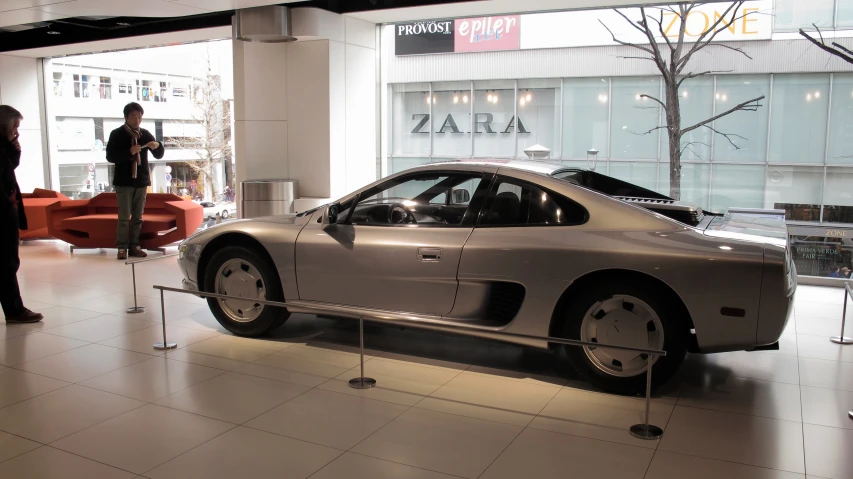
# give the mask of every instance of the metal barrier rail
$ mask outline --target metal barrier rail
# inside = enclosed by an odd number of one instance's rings
[[[645,409],[645,419],[644,423],[631,426],[630,431],[631,435],[640,439],[651,440],[658,439],[664,434],[662,429],[649,423],[651,394],[652,372],[652,364],[656,357],[663,357],[667,355],[666,351],[605,344],[545,336],[539,336],[511,333],[501,333],[503,336],[544,341],[559,344],[573,346],[620,350],[646,354],[647,363]],[[166,337],[164,291],[177,293],[188,294],[204,298],[244,300],[250,299],[219,294],[185,290],[185,289],[154,285],[153,289],[160,291],[163,329],[163,342],[154,344],[154,349],[173,349],[178,346],[174,343],[167,343]],[[349,380],[349,386],[358,389],[366,389],[374,387],[376,383],[375,379],[364,376],[364,335],[363,331],[364,317],[359,317],[360,359],[360,377]],[[405,325],[406,321],[370,318],[366,321],[396,326]],[[252,299],[256,303],[264,305],[285,308],[289,307],[286,303],[268,300]],[[453,333],[463,333],[472,329],[464,327],[443,327],[442,331]]]
[[[135,270],[135,265],[138,263],[142,263],[161,260],[165,258],[174,257],[178,256],[178,254],[172,254],[170,255],[166,255],[139,260],[129,260],[125,262],[125,265],[131,265],[132,269],[133,288],[134,306],[127,309],[126,312],[130,314],[135,314],[142,313],[146,311],[145,307],[138,306]]]
[[[853,297],[853,290],[851,288],[849,283],[845,283],[845,289],[843,309],[841,331],[839,336],[834,336],[830,338],[830,341],[834,343],[844,345],[848,345],[853,344],[853,338],[847,337],[844,336],[847,309],[848,297]]]

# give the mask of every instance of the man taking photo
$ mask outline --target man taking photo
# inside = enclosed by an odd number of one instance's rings
[[[139,239],[143,223],[142,218],[146,199],[147,189],[151,184],[148,162],[148,149],[157,160],[164,157],[164,146],[156,140],[150,132],[140,127],[144,113],[142,106],[132,101],[124,109],[125,124],[111,132],[106,150],[106,159],[115,165],[113,184],[116,191],[118,206],[118,222],[116,243],[118,250],[118,260],[125,260],[129,255],[133,257],[145,257],[148,255],[139,247]]]

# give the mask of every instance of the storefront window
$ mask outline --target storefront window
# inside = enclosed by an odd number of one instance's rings
[[[713,113],[714,80],[712,76],[704,76],[685,81],[679,90],[679,102],[681,117],[681,127],[686,128],[712,117]],[[710,161],[711,155],[712,131],[707,128],[700,127],[683,135],[681,139],[682,161]],[[661,159],[666,162],[669,158],[669,140],[666,130],[661,130]]]
[[[763,197],[764,197],[763,188],[765,173],[765,165],[735,165],[713,164],[712,190],[710,210],[714,212],[723,212],[731,207],[762,208],[764,204]]]
[[[576,158],[585,158],[588,150],[594,149],[599,151],[598,155],[605,159],[609,154],[608,147],[608,138],[610,99],[609,78],[572,78],[563,80],[563,126],[562,153],[563,157]]]
[[[609,165],[609,176],[623,180],[651,190],[657,190],[658,162],[620,161],[611,161]]]
[[[393,112],[392,141],[393,155],[430,155],[431,106],[432,100],[429,94],[429,84],[397,84],[392,86],[392,104]]]
[[[429,158],[398,157],[390,159],[390,174],[398,173],[414,167],[430,163]]]
[[[826,129],[829,92],[829,74],[798,74],[796,75],[775,75],[773,84],[770,161],[772,163],[825,163]]]
[[[829,140],[829,149],[827,153],[827,162],[831,164],[853,164],[853,74],[848,74],[835,73],[833,79],[833,91],[831,103]]]
[[[833,24],[835,0],[776,0],[774,4],[774,31],[781,32],[796,31],[800,28],[813,28],[813,23],[822,28],[832,29]],[[839,0],[839,9],[844,1]]]
[[[761,106],[755,111],[740,111],[734,112],[716,121],[713,127],[718,131],[735,136],[730,136],[731,142],[721,135],[714,137],[714,161],[737,162],[766,162],[769,108],[770,100],[770,75],[718,75],[714,98],[717,115],[722,113],[745,101],[765,95],[766,99],[761,101]]]
[[[512,157],[515,149],[515,135],[516,123],[518,128],[518,144],[527,144],[531,135],[523,116],[520,122],[516,122],[515,115],[515,81],[487,81],[485,82],[475,82],[474,156],[482,158],[495,157]]]
[[[825,189],[823,197],[824,208],[823,217],[824,222],[837,223],[853,223],[853,168],[831,167],[827,168]]]
[[[711,166],[707,164],[682,163],[681,168],[681,201],[695,204],[703,208],[708,208],[708,192]],[[670,177],[669,162],[663,162],[660,164],[659,177],[659,186],[657,190],[659,193],[670,196]]]
[[[657,98],[661,97],[659,77],[618,77],[612,79],[612,106],[611,137],[612,152],[611,157],[615,158],[636,159],[658,159],[659,137],[659,130],[654,129],[661,124],[661,108],[656,102],[641,95],[649,95]]]
[[[433,155],[439,156],[462,157],[470,157],[472,153],[471,133],[472,129],[471,118],[472,103],[470,90],[471,86],[470,82],[433,83],[433,95],[435,99],[433,106]]]
[[[837,7],[836,26],[840,28],[843,27],[853,27],[853,2],[846,0],[837,0]]]
[[[848,272],[852,268],[851,261],[853,257],[853,244],[849,238],[838,238],[818,236],[792,235],[790,239],[793,258],[799,275],[827,277],[842,277],[842,268],[847,268]]]
[[[774,166],[770,165],[767,171],[765,201],[765,208],[786,209],[786,219],[801,221],[820,221],[820,214],[821,192],[823,180],[823,167],[788,166]]]
[[[561,82],[558,78],[549,80],[518,80],[518,114],[528,133],[523,135],[519,129],[518,149],[515,156],[525,157],[524,150],[538,144],[551,150],[550,157],[561,157],[559,141],[560,90]]]

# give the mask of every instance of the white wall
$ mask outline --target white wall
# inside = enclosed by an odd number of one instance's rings
[[[46,188],[45,167],[43,141],[41,96],[39,90],[39,60],[32,58],[24,58],[5,55],[0,55],[0,104],[10,105],[20,111],[24,117],[20,129],[20,141],[23,153],[21,163],[16,172],[17,177],[21,190],[25,192],[31,191],[35,188]]]

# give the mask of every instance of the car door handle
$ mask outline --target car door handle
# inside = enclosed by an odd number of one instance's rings
[[[442,250],[438,248],[418,248],[417,253],[418,259],[423,262],[436,262],[441,261],[441,254]]]

